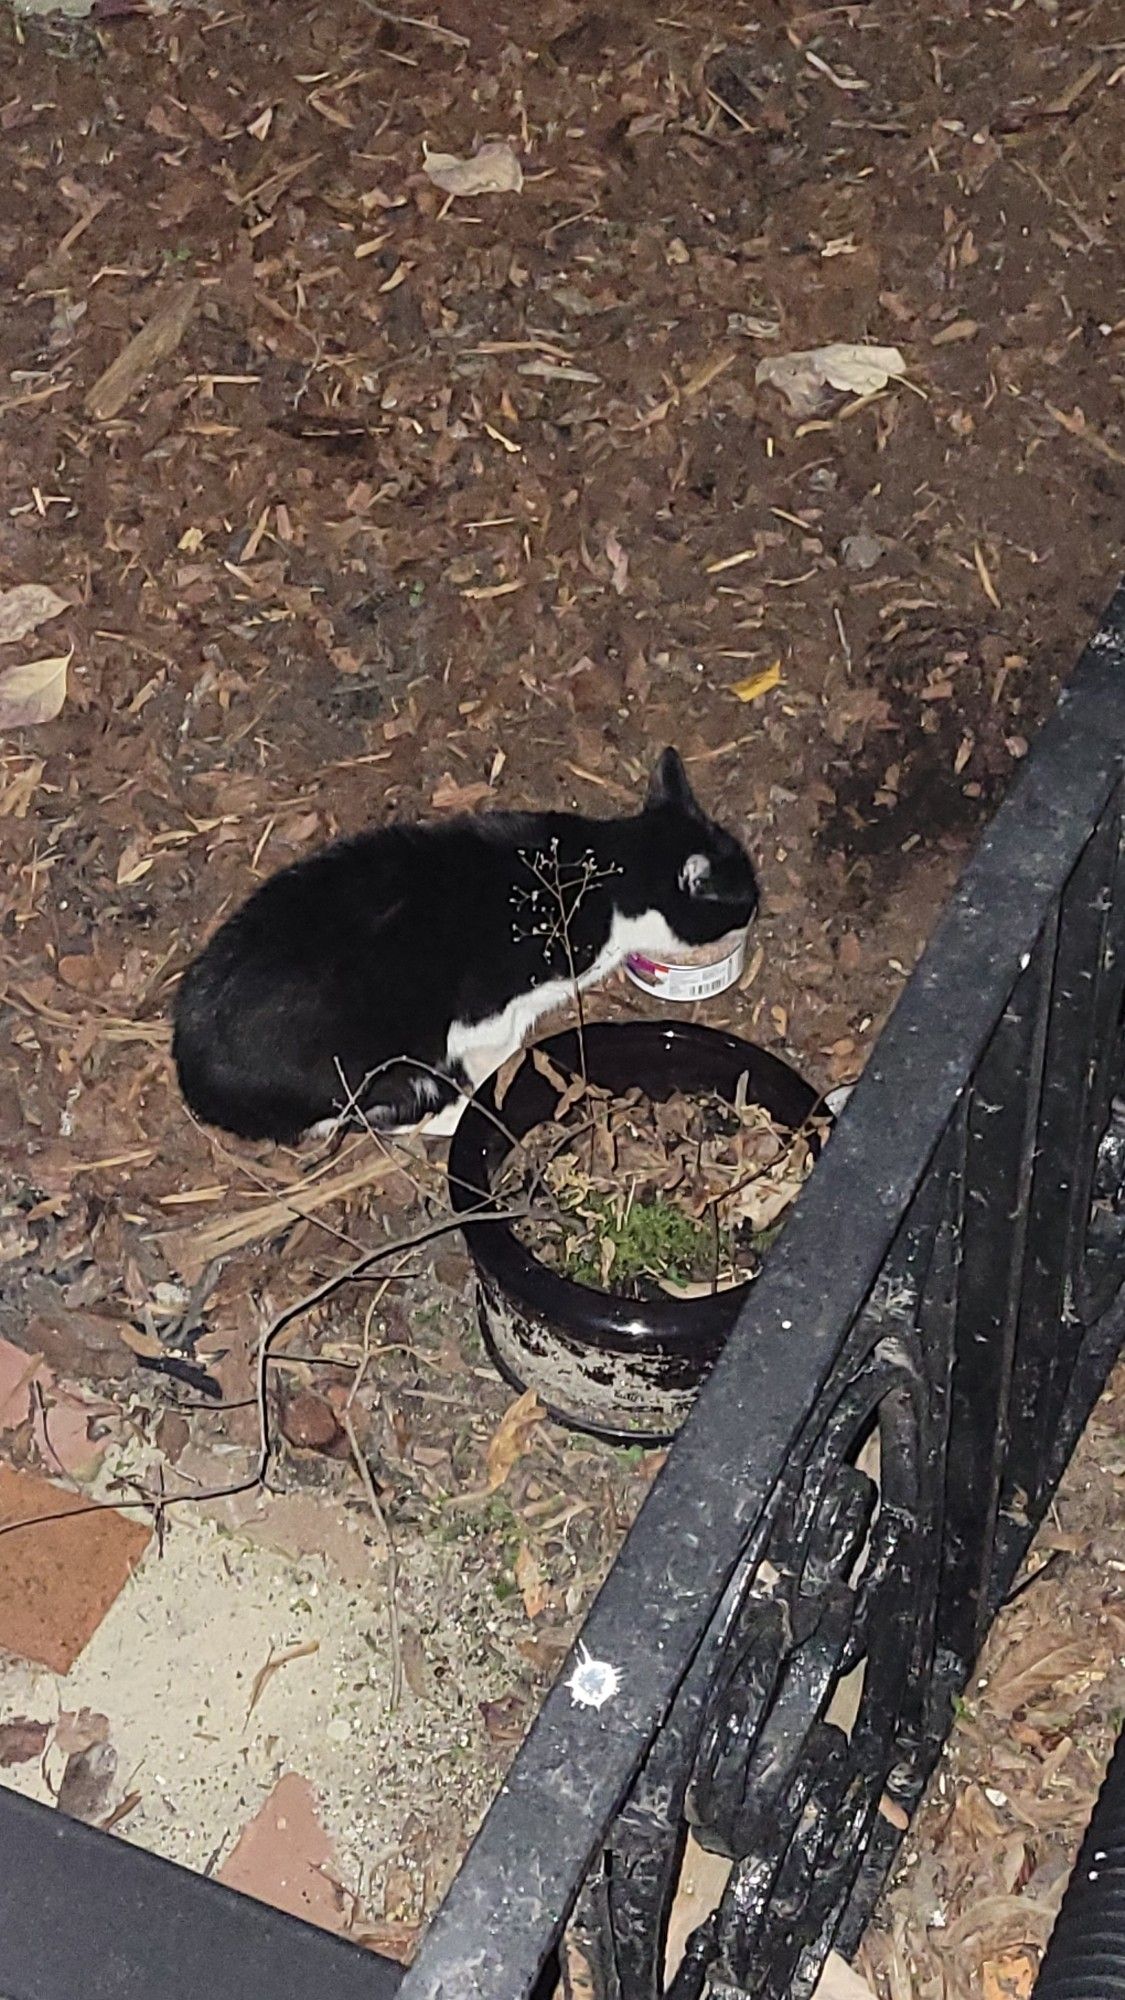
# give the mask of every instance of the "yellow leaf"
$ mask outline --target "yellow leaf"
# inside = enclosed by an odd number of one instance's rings
[[[487,1454],[487,1492],[491,1494],[503,1486],[515,1464],[529,1445],[531,1432],[544,1416],[545,1411],[533,1390],[526,1390],[506,1411],[490,1441]]]
[[[68,654],[37,659],[8,669],[0,675],[0,729],[10,729],[43,723],[57,717],[63,707],[67,690],[67,670],[74,651],[72,647]]]
[[[755,700],[779,684],[781,677],[781,661],[774,661],[769,667],[733,685],[730,691],[742,702],[749,703]]]

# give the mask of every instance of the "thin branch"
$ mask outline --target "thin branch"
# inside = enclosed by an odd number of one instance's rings
[[[199,1504],[237,1496],[266,1486],[273,1445],[268,1404],[268,1373],[273,1343],[288,1325],[329,1298],[344,1285],[360,1278],[386,1257],[462,1228],[467,1220],[506,1222],[530,1219],[540,1213],[529,1202],[507,1210],[492,1210],[490,1197],[461,1216],[447,1215],[424,1227],[381,1244],[325,1280],[273,1317],[260,1338],[256,1361],[254,1402],[259,1416],[259,1454],[255,1470],[245,1478],[220,1487],[112,1503],[118,1511],[137,1509],[159,1516],[170,1506],[186,1502]],[[0,1537],[34,1526],[76,1519],[103,1512],[106,1502],[90,1502],[76,1508],[62,1509],[0,1525]]]
[[[367,11],[379,18],[392,24],[408,26],[429,34],[435,38],[456,47],[468,49],[472,46],[467,37],[437,22],[389,10],[371,0],[361,0]]]

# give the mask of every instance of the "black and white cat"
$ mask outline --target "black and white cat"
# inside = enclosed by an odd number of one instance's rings
[[[663,955],[714,941],[750,922],[759,898],[752,864],[741,842],[706,816],[693,795],[679,755],[669,748],[654,769],[643,810],[634,816],[603,821],[562,812],[482,815],[433,824],[390,825],[332,845],[269,879],[227,920],[183,976],[176,1001],[173,1052],[184,1097],[200,1119],[247,1138],[291,1141],[360,1107],[367,1123],[385,1132],[425,1122],[428,1134],[453,1130],[465,1096],[521,1047],[539,1018],[620,966],[631,951]]]

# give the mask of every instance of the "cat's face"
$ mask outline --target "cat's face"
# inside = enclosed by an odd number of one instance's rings
[[[694,796],[678,752],[668,748],[654,769],[645,803],[645,816],[651,823],[650,859],[661,911],[676,936],[686,945],[708,944],[749,923],[758,906],[758,886],[750,858],[740,841],[708,817]]]

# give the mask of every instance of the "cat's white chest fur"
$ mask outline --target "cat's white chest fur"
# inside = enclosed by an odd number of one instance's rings
[[[516,996],[501,1013],[474,1023],[453,1022],[447,1034],[446,1063],[461,1064],[475,1089],[524,1046],[537,1022],[572,999],[575,984],[568,978],[552,978]],[[629,953],[673,954],[684,949],[684,942],[676,937],[661,912],[649,911],[631,918],[615,913],[608,940],[595,961],[576,981],[581,990],[599,983],[622,965]],[[425,1123],[425,1136],[448,1137],[456,1128],[466,1100],[460,1099]]]

